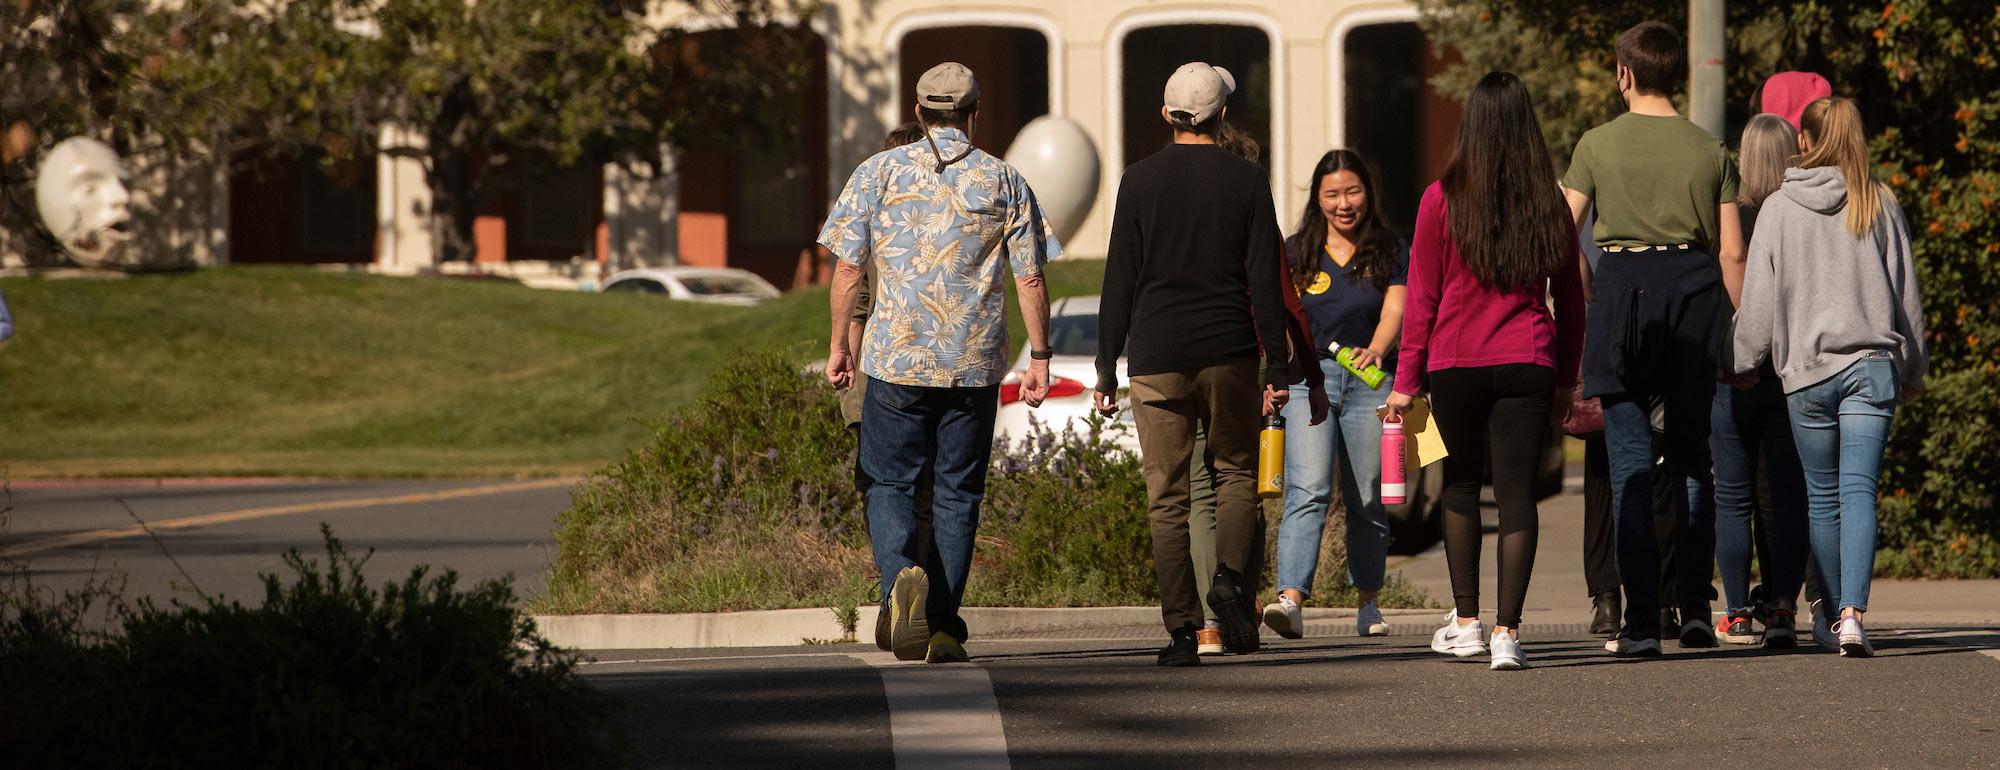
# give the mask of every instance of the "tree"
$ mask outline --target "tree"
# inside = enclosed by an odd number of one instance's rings
[[[534,168],[585,162],[660,163],[662,145],[720,143],[735,147],[768,142],[791,123],[763,118],[767,106],[789,103],[803,88],[809,38],[796,19],[781,24],[766,0],[698,4],[729,9],[727,45],[701,45],[692,33],[678,28],[654,29],[643,24],[644,0],[298,0],[288,9],[296,18],[286,26],[313,30],[291,38],[289,52],[268,45],[238,49],[238,63],[269,73],[261,81],[297,88],[303,71],[327,93],[296,108],[297,127],[280,133],[326,148],[331,155],[378,150],[423,158],[432,198],[433,231],[440,259],[467,260],[473,257],[472,224],[480,208],[497,190],[495,170],[512,164]],[[423,142],[380,146],[380,129],[383,125],[409,127]],[[337,35],[323,34],[334,26],[354,30]]]
[[[770,0],[680,0],[682,7],[720,21],[720,30],[704,33],[643,23],[667,4],[642,0],[250,0],[7,0],[0,6],[0,122],[6,189],[0,219],[18,241],[43,241],[27,187],[39,149],[76,132],[99,136],[123,153],[168,152],[226,160],[245,150],[287,155],[319,150],[330,164],[378,152],[421,158],[431,190],[433,223],[439,258],[468,260],[473,256],[472,223],[482,204],[496,191],[496,168],[608,161],[658,165],[664,144],[701,148],[763,146],[798,130],[800,121],[777,107],[796,103],[806,82],[813,37],[801,27],[810,17],[781,17]],[[419,141],[382,143],[384,127],[407,128]]]
[[[1990,419],[2000,399],[2000,250],[2000,20],[2000,9],[1988,0],[1785,0],[1728,3],[1729,125],[1740,126],[1752,115],[1761,79],[1781,70],[1809,70],[1827,76],[1837,94],[1856,99],[1873,134],[1870,151],[1909,219],[1918,263],[1932,363],[1931,394],[1899,410],[1884,473],[1880,568],[1895,575],[2000,575],[2000,489],[1989,469],[2000,460],[2000,437]],[[1538,99],[1545,136],[1562,164],[1582,132],[1622,110],[1612,79],[1612,44],[1619,31],[1648,17],[1685,27],[1686,3],[1598,3],[1581,0],[1417,0],[1426,33],[1454,50],[1461,59],[1431,82],[1440,94],[1456,98],[1487,70],[1504,69],[1518,73]]]

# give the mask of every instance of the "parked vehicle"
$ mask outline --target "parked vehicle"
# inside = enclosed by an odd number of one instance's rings
[[[1089,416],[1094,413],[1092,392],[1096,383],[1095,363],[1098,345],[1098,296],[1056,298],[1051,301],[1049,341],[1054,358],[1049,361],[1051,379],[1049,395],[1039,409],[1030,408],[1020,398],[1020,376],[1030,364],[1029,346],[1024,344],[1012,370],[1002,384],[995,433],[1016,441],[1030,434],[1031,418],[1057,434],[1067,430],[1081,433],[1087,430]],[[1135,453],[1139,451],[1137,434],[1128,401],[1121,389],[1121,409],[1107,427],[1110,439]],[[1125,366],[1122,358],[1117,372],[1122,386],[1125,379]]]
[[[1019,375],[1030,363],[1028,347],[1024,344],[1012,371],[1002,385],[995,435],[1004,434],[1015,440],[1028,434],[1031,416],[1054,431],[1083,431],[1092,409],[1097,344],[1099,297],[1062,297],[1051,302],[1050,345],[1055,356],[1050,362],[1051,388],[1049,397],[1039,410],[1031,409],[1019,398]],[[1442,497],[1443,476],[1441,464],[1412,470],[1408,504],[1387,506],[1392,533],[1392,553],[1416,554],[1442,540],[1443,520]],[[1565,459],[1562,434],[1553,430],[1544,448],[1536,483],[1538,499],[1553,496],[1562,491]],[[1114,441],[1136,453],[1139,449],[1128,396],[1121,391],[1121,409],[1110,428]],[[1119,361],[1120,385],[1126,384],[1125,361]]]
[[[755,273],[736,268],[676,267],[627,270],[615,273],[604,282],[602,291],[664,295],[673,300],[732,305],[753,305],[782,296],[780,291]]]

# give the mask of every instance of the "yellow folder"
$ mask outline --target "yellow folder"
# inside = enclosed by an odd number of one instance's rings
[[[1445,458],[1448,454],[1441,432],[1433,419],[1426,397],[1418,396],[1402,416],[1405,437],[1406,467],[1414,468],[1427,466]],[[1386,407],[1382,407],[1377,414],[1386,415]]]

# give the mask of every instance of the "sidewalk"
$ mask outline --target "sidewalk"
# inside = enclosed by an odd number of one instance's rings
[[[837,643],[844,635],[831,609],[803,609],[718,613],[545,616],[536,618],[544,635],[559,646],[585,650],[782,646]],[[1524,611],[1523,633],[1536,639],[1586,634],[1592,611],[1582,569],[1582,495],[1573,489],[1542,503],[1537,558]],[[978,642],[1076,640],[1157,640],[1163,638],[1158,607],[1050,608],[969,608],[963,613]],[[1878,580],[1873,584],[1869,628],[2000,628],[2000,580],[1928,581]],[[1444,607],[1453,602],[1445,553],[1441,544],[1415,557],[1392,558],[1388,570],[1400,573]],[[1354,637],[1353,608],[1307,608],[1305,632],[1308,638]],[[1429,636],[1439,623],[1443,610],[1385,610],[1394,636]],[[1486,511],[1489,530],[1482,547],[1482,613],[1490,620],[1495,611],[1497,535],[1491,532],[1492,509]],[[861,606],[856,631],[858,643],[869,644],[877,609]]]
[[[1524,626],[1588,624],[1592,610],[1583,571],[1583,499],[1573,484],[1570,491],[1541,503],[1537,554],[1523,615]],[[2000,580],[1953,580],[1937,581],[1876,579],[1871,587],[1869,626],[2000,626]],[[1449,606],[1453,595],[1442,543],[1420,555],[1392,561],[1389,568],[1430,593],[1436,602]],[[1493,510],[1486,509],[1488,529],[1481,548],[1481,615],[1495,614],[1497,591],[1497,535],[1493,530]],[[1715,602],[1715,610],[1722,611],[1721,601]],[[1722,587],[1715,582],[1718,597]]]

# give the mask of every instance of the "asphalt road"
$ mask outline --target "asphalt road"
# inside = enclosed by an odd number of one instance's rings
[[[2000,635],[1990,629],[1893,631],[1878,638],[1879,657],[1860,661],[1817,652],[1766,653],[1746,648],[1681,652],[1639,662],[1609,658],[1595,639],[1578,636],[1527,640],[1530,670],[1489,672],[1482,657],[1460,661],[1431,653],[1426,635],[1284,641],[1257,655],[1216,659],[1196,669],[1172,670],[1155,667],[1152,647],[1128,640],[974,644],[972,666],[892,666],[871,647],[604,653],[586,668],[591,679],[627,701],[623,725],[647,766],[794,766],[1255,767],[1505,765],[1570,767],[1810,765],[1848,767],[2000,767],[2000,713],[1990,707],[2000,670]],[[917,703],[920,715],[892,709],[884,690],[950,674],[954,668],[989,677],[1003,735],[919,762],[897,761],[900,741],[924,742],[926,736],[892,728],[900,718],[930,717],[907,725],[936,731],[938,724],[981,719],[979,704],[938,699]]]
[[[324,482],[106,482],[19,484],[0,500],[0,509],[12,507],[0,532],[0,561],[24,562],[36,588],[60,591],[77,588],[91,581],[124,579],[128,598],[149,596],[158,601],[187,594],[188,582],[206,593],[257,604],[263,596],[259,573],[289,575],[282,556],[291,547],[325,562],[319,527],[325,521],[352,554],[375,550],[363,569],[372,584],[401,579],[419,564],[456,570],[466,582],[512,575],[522,597],[539,594],[553,553],[552,523],[569,502],[566,483],[546,480],[522,482],[408,481]],[[150,525],[158,540],[137,529],[134,516]]]

